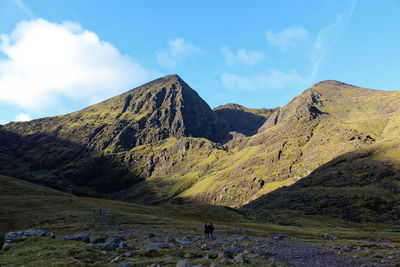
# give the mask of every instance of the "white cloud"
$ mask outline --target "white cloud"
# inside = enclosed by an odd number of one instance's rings
[[[262,60],[265,56],[262,52],[242,49],[237,50],[236,53],[229,48],[227,47],[222,47],[221,49],[221,53],[222,53],[225,59],[226,64],[230,66],[235,65],[240,65],[253,66],[255,65]]]
[[[284,87],[288,84],[295,83],[301,83],[303,80],[301,76],[294,70],[286,73],[275,69],[270,69],[266,71],[259,73],[255,73],[249,76],[241,76],[236,74],[224,72],[221,77],[222,82],[225,87],[229,89],[236,90],[275,90],[280,89]]]
[[[5,120],[4,120],[0,120],[0,125],[4,125],[5,124],[9,122]]]
[[[32,120],[32,119],[30,115],[30,114],[25,113],[22,113],[18,114],[14,120],[15,121],[19,122]]]
[[[157,54],[158,62],[161,66],[169,68],[174,68],[180,62],[186,59],[187,57],[200,51],[200,49],[196,46],[190,42],[185,41],[183,38],[176,38],[168,42],[169,46],[167,50],[158,51]]]
[[[42,19],[19,22],[11,34],[0,36],[0,50],[7,58],[0,61],[0,100],[34,112],[41,112],[50,108],[62,105],[62,99],[66,97],[72,101],[82,101],[92,103],[112,96],[149,80],[151,72],[142,67],[136,60],[126,55],[122,55],[112,44],[101,40],[95,33],[84,29],[78,24],[73,22],[53,23]]]
[[[275,46],[276,46],[280,47],[282,51],[284,51],[288,49],[288,48],[295,47],[298,42],[307,39],[309,35],[308,31],[303,28],[304,27],[298,26],[292,26],[294,27],[287,28],[279,32],[267,31],[266,34],[266,38],[269,43]]]

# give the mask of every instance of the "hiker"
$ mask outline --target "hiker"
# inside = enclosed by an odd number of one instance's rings
[[[206,237],[210,236],[209,235],[209,231],[210,233],[209,228],[209,226],[205,221],[204,226],[204,232]]]
[[[214,238],[213,234],[214,228],[214,226],[212,222],[210,222],[209,227],[209,232],[212,238]]]

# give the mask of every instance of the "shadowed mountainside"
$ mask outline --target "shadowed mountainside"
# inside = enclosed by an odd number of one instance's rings
[[[363,148],[342,155],[314,170],[310,175],[290,186],[280,188],[249,203],[241,208],[267,221],[296,224],[298,217],[311,218],[320,215],[343,219],[356,222],[390,222],[394,224],[400,220],[400,190],[399,159],[400,153],[398,141]],[[389,154],[396,157],[390,158],[382,156]]]
[[[241,133],[247,136],[250,136],[257,133],[258,129],[263,125],[268,118],[275,110],[273,109],[250,109],[237,104],[226,104],[218,107],[214,109],[215,113],[221,118],[228,122],[229,131],[233,131]]]

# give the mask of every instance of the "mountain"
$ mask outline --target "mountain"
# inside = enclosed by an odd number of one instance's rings
[[[2,165],[1,173],[10,175],[75,193],[83,193],[89,190],[100,193],[111,193],[128,187],[144,179],[146,170],[142,169],[136,172],[135,167],[140,167],[143,162],[137,162],[132,158],[126,158],[124,154],[136,147],[143,145],[153,144],[169,138],[180,138],[185,136],[202,137],[221,142],[224,138],[224,122],[220,121],[207,104],[181,79],[176,75],[169,75],[146,84],[123,94],[87,108],[67,115],[45,118],[26,122],[10,123],[2,127],[0,133],[0,161]]]
[[[344,205],[341,201],[350,188],[368,195],[369,189],[374,188],[380,193],[375,196],[381,201],[385,193],[378,188],[390,185],[388,190],[396,193],[397,179],[395,175],[386,175],[383,184],[375,187],[369,178],[371,171],[357,166],[369,165],[379,172],[383,170],[378,163],[390,161],[397,166],[398,150],[395,144],[400,135],[398,114],[400,101],[400,91],[389,92],[362,88],[336,81],[323,81],[306,90],[283,107],[272,109],[251,109],[235,104],[223,105],[212,110],[182,79],[175,75],[168,75],[98,104],[70,114],[20,123],[10,123],[0,128],[0,173],[81,195],[99,196],[146,204],[171,202],[190,202],[223,205],[249,209],[262,216],[281,216],[279,210],[281,206],[288,210],[308,211],[355,220],[370,220],[373,216],[344,216],[361,206]],[[338,195],[328,201],[330,209],[321,209],[318,205],[310,206],[310,202],[301,201],[299,196],[308,193],[313,200],[315,190],[327,189],[326,193],[318,193],[318,200],[327,198],[334,186]],[[373,156],[361,157],[366,163],[358,164],[359,160],[349,161],[330,167],[332,163],[348,155],[355,155],[369,149],[377,149]],[[395,219],[386,213],[380,220]],[[307,186],[302,186],[308,181],[316,181]],[[359,180],[365,181],[365,185],[359,186]],[[342,177],[338,169],[347,175]],[[357,203],[364,201],[358,198]]]
[[[315,156],[321,158],[333,153],[331,151],[338,148],[328,146],[333,138],[333,146],[339,146],[341,142],[354,144],[353,148],[338,155],[315,169],[306,177],[291,186],[281,188],[254,201],[242,208],[250,210],[259,216],[272,221],[281,221],[300,216],[321,215],[355,221],[393,222],[400,220],[400,178],[399,174],[400,164],[400,138],[399,119],[400,91],[387,92],[360,88],[333,81],[326,81],[315,86],[312,93],[318,97],[314,100],[321,113],[329,114],[329,120],[323,124],[319,123],[320,129],[315,129],[313,137],[318,141],[313,147],[319,147]],[[308,158],[312,163],[317,161],[313,158]]]

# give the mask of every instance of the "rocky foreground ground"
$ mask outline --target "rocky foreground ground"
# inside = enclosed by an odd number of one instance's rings
[[[75,242],[81,246],[85,244],[87,251],[98,253],[95,265],[82,259],[82,266],[220,266],[236,265],[249,266],[395,266],[399,264],[400,254],[400,249],[387,240],[365,240],[357,246],[341,245],[340,241],[333,242],[331,246],[322,246],[316,241],[314,245],[312,241],[297,239],[280,233],[269,237],[247,236],[245,229],[239,227],[217,226],[214,238],[205,237],[200,233],[196,235],[185,235],[179,234],[179,229],[173,233],[139,231],[113,223],[113,213],[107,209],[96,207],[95,212],[95,220],[102,225],[104,230],[56,237],[57,239],[70,240],[64,242]],[[45,239],[52,240],[55,236],[51,233],[33,230],[8,233],[5,238],[5,244],[1,256],[7,256],[8,251],[12,251],[14,243],[25,242],[34,236],[41,236],[41,242]],[[326,235],[324,239],[335,240],[336,236]],[[227,228],[232,228],[230,234]],[[6,266],[16,266],[11,264]]]

